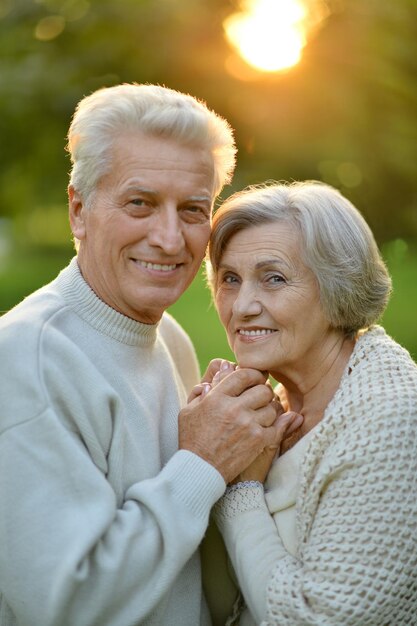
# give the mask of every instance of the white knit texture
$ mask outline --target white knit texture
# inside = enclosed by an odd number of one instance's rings
[[[297,532],[299,540],[298,558],[279,558],[270,573],[266,593],[266,609],[263,626],[400,626],[417,625],[417,368],[406,351],[390,339],[381,327],[373,327],[358,340],[339,387],[311,441],[304,458],[297,502]],[[234,549],[237,555],[245,549],[245,524],[249,531],[248,503],[230,502],[233,493],[222,501],[221,523],[235,526],[233,537],[238,537]],[[236,558],[234,563],[243,588],[250,586],[251,572],[242,570],[242,561]]]

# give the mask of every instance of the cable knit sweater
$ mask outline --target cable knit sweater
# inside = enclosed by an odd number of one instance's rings
[[[82,278],[75,258],[56,280],[27,299],[0,319],[0,626],[131,626],[140,624],[164,626],[193,626],[210,623],[201,588],[200,566],[197,548],[205,532],[211,507],[226,489],[223,478],[213,467],[191,452],[177,450],[177,415],[190,387],[199,379],[195,353],[187,336],[173,319],[165,314],[159,325],[144,325],[122,315],[99,300]]]
[[[296,503],[297,551],[294,557],[285,549],[268,509],[262,486],[228,491],[215,508],[217,519],[247,603],[257,624],[286,626],[401,626],[417,624],[417,368],[407,352],[386,335],[382,327],[373,327],[359,338],[337,391],[310,440],[303,460]]]

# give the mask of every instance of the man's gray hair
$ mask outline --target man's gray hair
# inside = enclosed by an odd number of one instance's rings
[[[315,181],[287,183],[271,183],[250,187],[233,195],[223,203],[214,216],[212,233],[208,251],[207,273],[212,292],[216,293],[216,276],[220,261],[228,243],[235,233],[251,227],[268,223],[281,222],[290,223],[298,229],[302,238],[302,260],[313,272],[318,282],[323,310],[330,324],[350,337],[361,329],[369,327],[379,319],[387,304],[391,291],[391,280],[372,233],[359,211],[338,191],[328,185]]]
[[[155,136],[175,140],[182,143],[205,149],[212,154],[214,160],[215,192],[217,196],[224,185],[230,181],[234,171],[236,150],[232,129],[226,120],[209,109],[206,104],[193,97],[168,88],[156,85],[134,84],[123,84],[112,87],[100,89],[82,99],[77,106],[69,130],[67,148],[71,156],[72,166],[70,182],[83,198],[86,203],[101,177],[111,170],[111,148],[114,141],[121,135],[138,131]]]

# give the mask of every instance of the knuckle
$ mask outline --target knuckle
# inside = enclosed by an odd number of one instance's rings
[[[277,419],[277,416],[275,408],[273,404],[269,404],[266,408],[266,416],[268,420],[272,423],[273,422]]]
[[[273,395],[270,390],[266,385],[261,383],[262,384],[257,384],[253,389],[253,393],[257,398],[259,402],[261,402],[266,405],[266,404],[271,403],[273,399]]]
[[[247,368],[243,368],[235,371],[236,374],[243,383],[252,384],[260,377],[260,373],[255,370]]]
[[[264,427],[259,424],[256,422],[252,422],[250,428],[250,432],[251,436],[255,442],[261,442],[263,439],[263,435]]]
[[[266,400],[270,402],[273,401],[274,397],[274,394],[271,388],[267,385],[264,384],[260,386],[263,388],[263,393],[265,397]]]
[[[251,432],[254,425],[253,421],[250,416],[249,414],[243,413],[242,414],[240,418],[240,424],[243,429],[248,430]]]

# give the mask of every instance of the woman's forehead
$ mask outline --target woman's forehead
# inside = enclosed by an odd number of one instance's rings
[[[222,257],[235,252],[239,252],[250,251],[254,249],[260,253],[277,252],[285,250],[289,253],[293,250],[298,250],[301,244],[301,235],[298,229],[290,223],[280,221],[250,226],[235,233],[231,236],[225,247]]]

